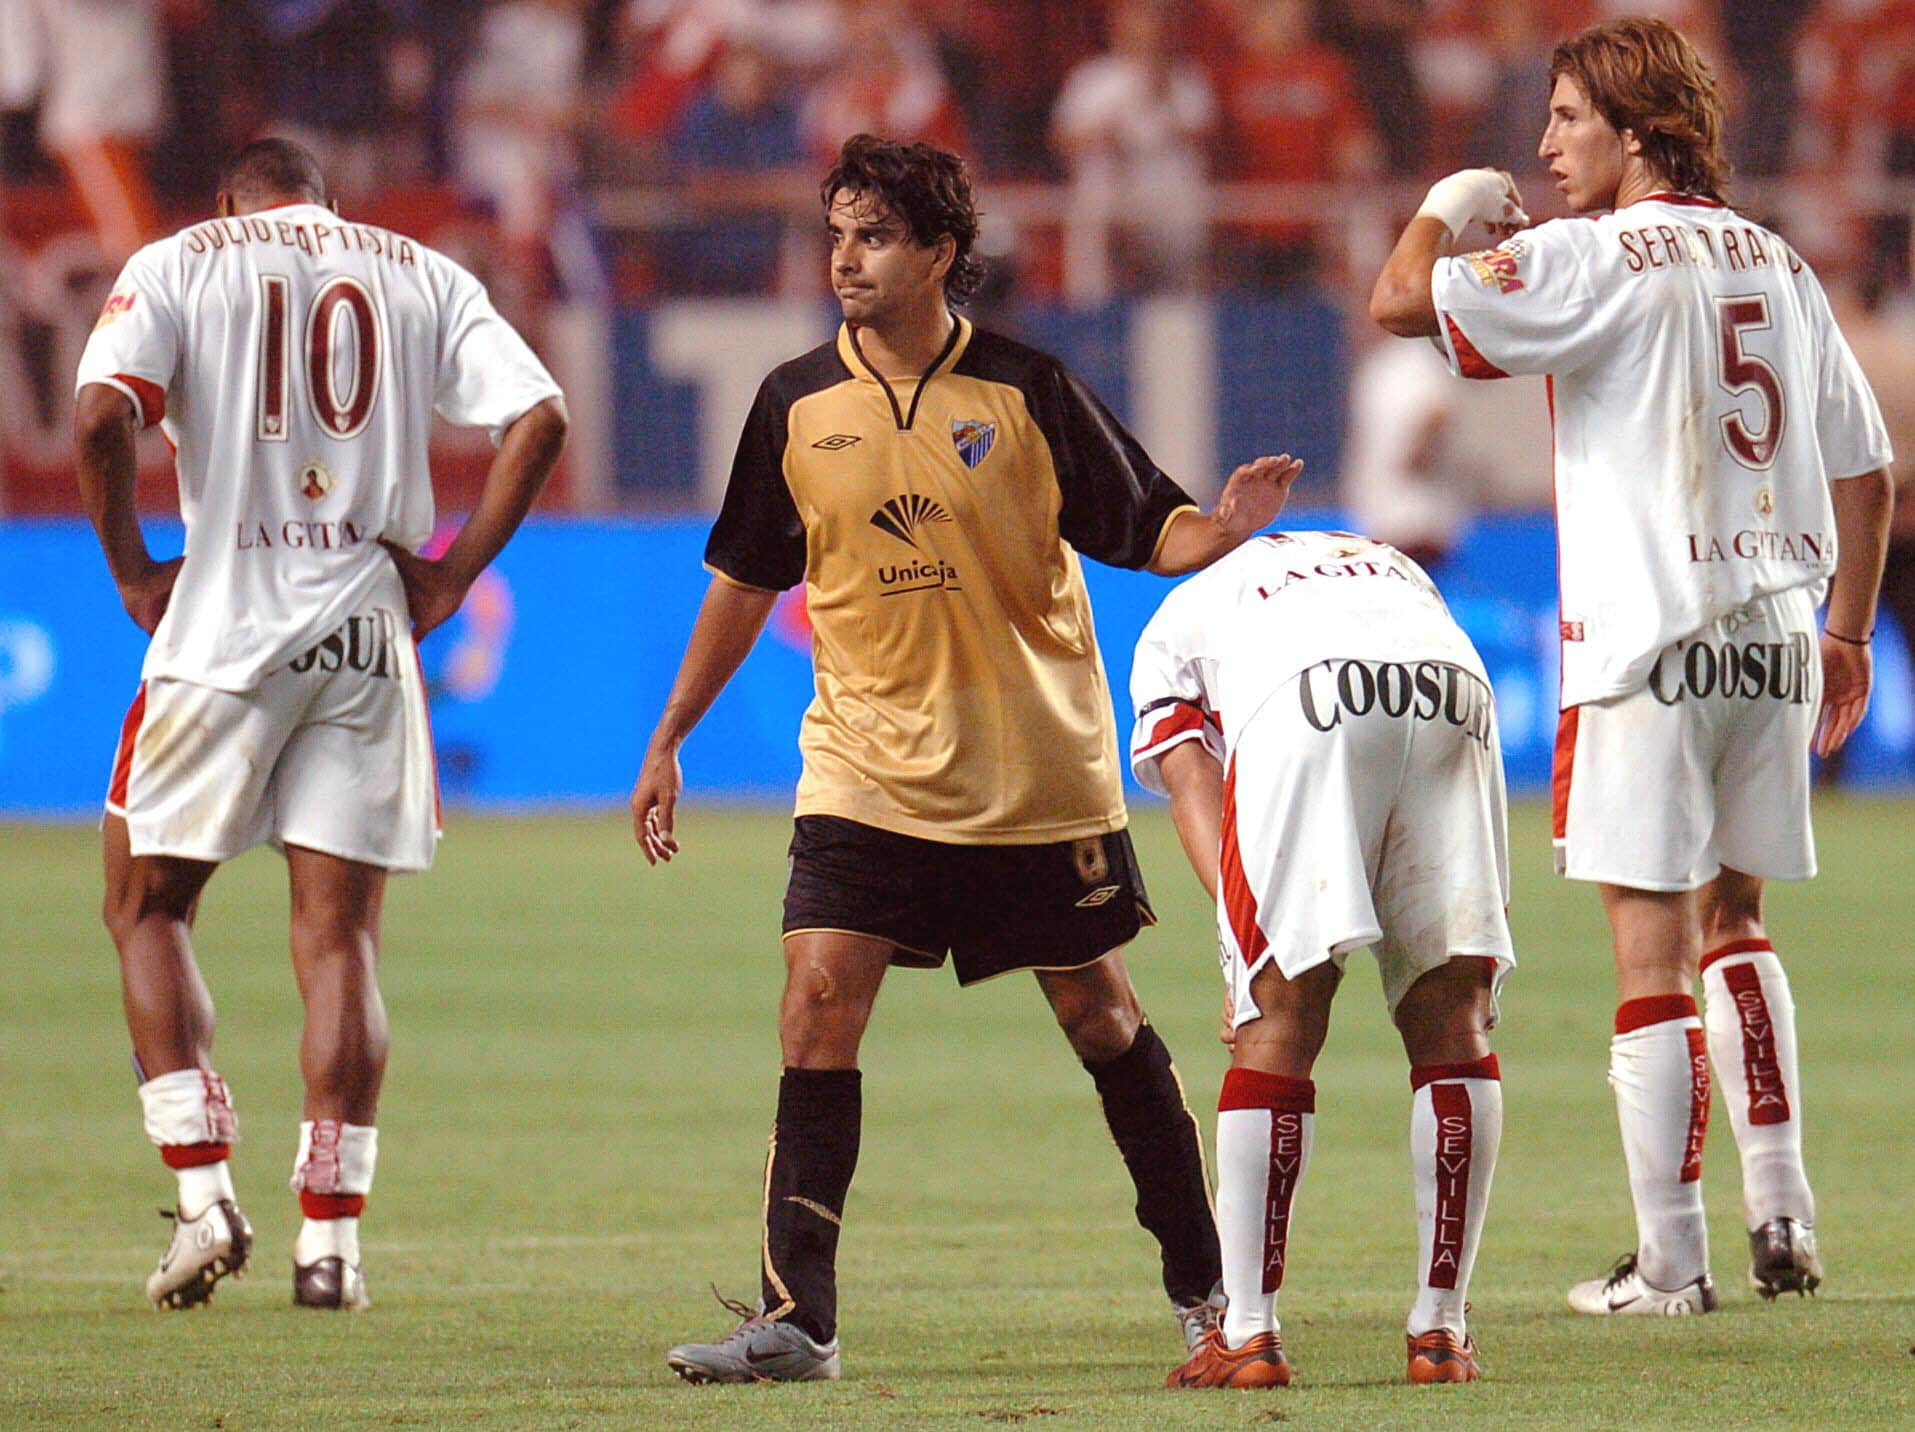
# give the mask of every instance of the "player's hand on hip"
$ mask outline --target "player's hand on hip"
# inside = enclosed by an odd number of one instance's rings
[[[1218,1035],[1220,1042],[1228,1049],[1234,1053],[1237,1042],[1237,1029],[1234,1018],[1234,1003],[1231,990],[1226,987],[1223,997]]]
[[[635,836],[648,863],[669,862],[680,849],[675,835],[675,808],[683,787],[682,771],[675,750],[649,749],[630,798]]]
[[[137,574],[117,584],[125,609],[138,626],[150,636],[155,632],[169,604],[184,558],[180,555],[164,562],[151,562]]]
[[[1822,695],[1813,746],[1816,755],[1826,758],[1839,750],[1861,722],[1867,711],[1872,682],[1872,655],[1868,645],[1843,641],[1825,634],[1819,639],[1822,670]]]
[[[1231,473],[1211,514],[1214,522],[1232,537],[1241,540],[1268,526],[1282,511],[1294,482],[1303,469],[1303,462],[1286,454],[1258,458],[1240,466]]]
[[[415,639],[422,637],[457,613],[470,584],[440,562],[419,556],[388,540],[381,538],[381,544],[392,558],[402,580]]]

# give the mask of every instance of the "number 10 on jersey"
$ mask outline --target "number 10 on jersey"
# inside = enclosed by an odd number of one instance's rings
[[[341,275],[328,281],[316,293],[304,318],[302,348],[306,398],[321,430],[335,439],[352,439],[366,427],[377,395],[380,360],[380,328],[371,295],[356,278]],[[257,379],[257,440],[280,443],[288,440],[288,389],[293,373],[292,325],[289,321],[290,282],[283,274],[260,274],[261,314]],[[349,360],[343,391],[337,359],[343,354]]]

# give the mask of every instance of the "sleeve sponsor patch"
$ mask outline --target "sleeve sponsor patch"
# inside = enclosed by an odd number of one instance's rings
[[[1520,240],[1513,240],[1501,246],[1461,256],[1475,274],[1483,287],[1496,289],[1499,293],[1507,294],[1523,290],[1526,285],[1520,274],[1521,262],[1528,249]]]
[[[133,308],[138,297],[138,291],[131,289],[119,289],[112,293],[105,302],[94,326],[95,331],[106,326]]]

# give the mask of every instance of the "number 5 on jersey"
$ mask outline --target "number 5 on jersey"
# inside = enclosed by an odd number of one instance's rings
[[[1720,387],[1736,397],[1753,390],[1758,394],[1763,411],[1761,423],[1753,430],[1741,410],[1731,411],[1720,419],[1725,446],[1737,463],[1755,470],[1769,470],[1773,465],[1784,427],[1783,389],[1777,372],[1765,359],[1743,350],[1744,333],[1768,330],[1772,326],[1766,294],[1720,296],[1716,299],[1721,364]]]
[[[369,293],[357,279],[342,275],[329,280],[315,295],[305,317],[303,350],[307,400],[323,433],[342,440],[357,436],[367,425],[377,396],[380,338],[377,315]],[[288,441],[287,393],[292,365],[289,280],[281,274],[259,275],[262,302],[258,366],[258,441]],[[343,355],[347,363],[346,382],[342,393],[338,360]]]

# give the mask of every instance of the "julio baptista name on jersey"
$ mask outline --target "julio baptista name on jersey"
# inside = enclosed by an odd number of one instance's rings
[[[1703,226],[1680,223],[1661,223],[1618,231],[1617,239],[1624,253],[1624,266],[1632,273],[1686,266],[1744,272],[1784,262],[1792,274],[1802,272],[1803,263],[1781,239],[1752,225]]]
[[[417,266],[417,249],[411,240],[381,228],[359,224],[307,222],[251,216],[208,220],[186,231],[182,243],[187,252],[197,256],[265,244],[293,249],[314,258],[350,252],[368,254],[402,266]]]

